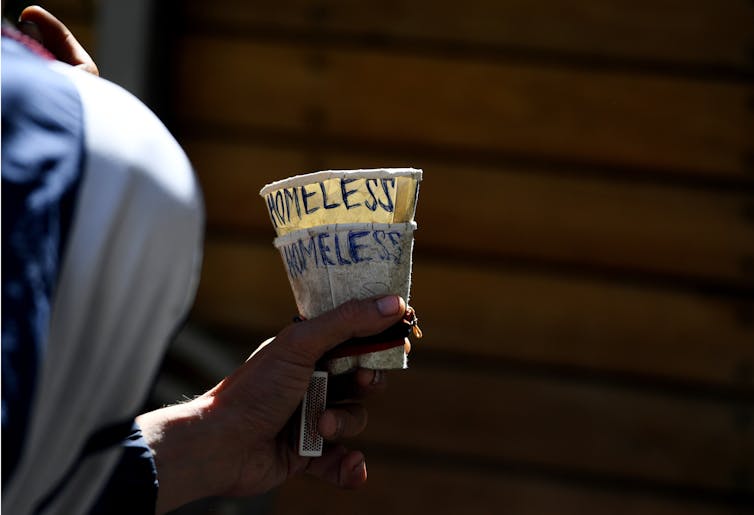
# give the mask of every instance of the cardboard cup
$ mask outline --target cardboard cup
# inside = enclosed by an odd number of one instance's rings
[[[419,186],[422,176],[422,170],[410,168],[383,168],[377,169],[323,171],[292,177],[266,185],[260,192],[266,203],[271,221],[279,237],[296,230],[338,223],[411,223],[414,219]]]
[[[364,223],[336,224],[313,227],[290,232],[275,239],[274,244],[281,254],[300,314],[306,318],[313,318],[332,309],[351,299],[361,299],[384,294],[399,294],[408,302],[410,290],[413,243],[413,234],[417,224],[413,222],[396,224]]]

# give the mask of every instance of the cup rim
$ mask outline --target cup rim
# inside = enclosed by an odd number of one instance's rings
[[[284,187],[295,187],[314,183],[329,179],[346,177],[351,178],[381,178],[404,177],[412,177],[418,182],[422,180],[422,170],[414,168],[373,168],[369,169],[341,170],[326,170],[293,176],[267,184],[259,192],[260,196],[264,197],[268,194]]]

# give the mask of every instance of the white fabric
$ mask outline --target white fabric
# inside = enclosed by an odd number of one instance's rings
[[[5,514],[26,515],[54,487],[79,453],[86,438],[98,428],[133,416],[145,399],[169,339],[192,302],[198,277],[203,229],[203,211],[198,187],[186,156],[160,121],[137,99],[118,86],[62,64],[50,64],[70,78],[80,92],[83,106],[86,158],[84,174],[54,304],[50,331],[23,455],[13,479],[3,493],[2,509]],[[117,451],[104,452],[83,462],[63,492],[44,513],[85,514],[100,491],[119,455]]]

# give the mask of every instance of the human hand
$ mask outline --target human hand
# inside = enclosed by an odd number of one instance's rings
[[[99,72],[97,66],[93,60],[64,24],[49,12],[38,6],[31,6],[24,9],[19,18],[18,26],[20,30],[40,43],[59,60],[66,63],[98,76]]]
[[[158,512],[163,512],[197,498],[213,495],[250,496],[264,492],[280,484],[289,477],[306,472],[339,486],[349,488],[358,487],[367,479],[364,454],[338,445],[326,448],[322,458],[299,457],[292,437],[296,426],[288,423],[299,405],[318,359],[327,351],[350,338],[377,334],[400,320],[406,309],[405,301],[394,295],[382,298],[351,301],[320,317],[291,325],[261,347],[233,373],[204,395],[189,402],[142,415],[137,420],[155,456],[159,478]],[[328,408],[319,421],[318,428],[323,437],[330,441],[357,435],[366,427],[366,410],[358,403],[348,402]],[[362,369],[351,375],[332,377],[329,389],[342,399],[355,399],[384,388],[384,374]]]

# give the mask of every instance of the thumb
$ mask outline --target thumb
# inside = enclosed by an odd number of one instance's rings
[[[406,303],[400,296],[392,295],[361,300],[351,300],[316,318],[288,326],[276,339],[287,342],[278,348],[285,347],[289,351],[303,358],[312,365],[327,351],[353,337],[362,337],[378,334],[397,322],[403,317],[406,309]]]

